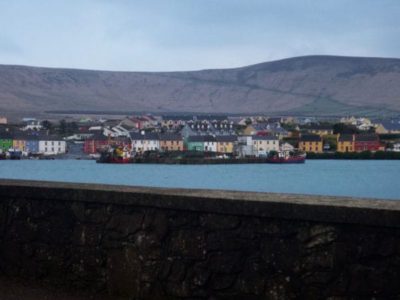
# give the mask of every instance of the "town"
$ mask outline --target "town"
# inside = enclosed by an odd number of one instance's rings
[[[87,117],[56,120],[39,120],[35,118],[25,118],[17,122],[8,122],[7,117],[0,117],[0,157],[13,159],[26,158],[97,158],[102,150],[112,146],[126,148],[137,156],[141,156],[147,153],[196,152],[223,158],[242,157],[264,157],[272,152],[300,150],[307,153],[309,158],[356,158],[360,156],[364,158],[372,157],[399,158],[400,148],[400,118],[391,118],[376,120],[363,117],[347,117],[332,119],[319,119],[311,117],[226,116],[220,115],[159,115],[144,114],[134,116],[118,117]]]

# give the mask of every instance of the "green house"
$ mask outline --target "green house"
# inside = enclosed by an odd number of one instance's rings
[[[0,134],[0,149],[3,151],[7,151],[11,148],[13,147],[13,140],[12,136],[8,133],[7,132],[3,132],[1,133]]]
[[[204,150],[204,137],[202,136],[189,136],[186,140],[186,149],[189,151],[199,151],[203,152]]]

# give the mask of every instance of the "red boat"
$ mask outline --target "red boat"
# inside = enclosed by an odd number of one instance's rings
[[[306,158],[306,153],[298,152],[285,151],[281,151],[281,152],[272,153],[269,157],[268,155],[267,162],[270,163],[304,163]]]

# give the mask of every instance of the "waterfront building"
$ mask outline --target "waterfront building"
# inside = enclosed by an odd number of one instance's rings
[[[170,133],[163,133],[165,134],[160,134],[159,137],[160,149],[163,151],[183,151],[184,149],[184,145],[182,136],[178,134]]]
[[[392,151],[395,152],[400,152],[400,143],[395,143],[393,146]]]
[[[301,151],[308,152],[322,153],[323,151],[323,142],[322,138],[318,135],[302,135],[300,138],[299,144],[299,148]]]
[[[41,136],[43,137],[39,137],[39,153],[43,154],[44,155],[55,155],[62,154],[66,153],[66,141],[60,139],[60,138],[53,136]]]
[[[265,156],[271,151],[279,151],[279,139],[273,136],[267,136],[254,136],[252,137],[253,145],[253,154],[256,156]]]
[[[253,140],[251,135],[244,135],[236,137],[238,138],[237,152],[239,157],[245,157],[254,156]]]
[[[112,146],[120,147],[128,149],[131,149],[132,145],[131,140],[130,138],[124,136],[120,136],[109,140],[109,144]]]
[[[13,139],[10,133],[8,132],[0,132],[0,148],[4,153],[4,151],[8,151],[13,145]]]
[[[207,152],[217,152],[217,142],[215,136],[208,135],[203,137],[204,139],[204,151]]]
[[[27,136],[17,133],[16,132],[13,136],[13,143],[12,148],[16,150],[25,151],[26,151],[26,144]]]
[[[381,145],[379,137],[377,134],[356,134],[355,137],[354,148],[356,152],[369,151],[375,152],[374,151],[384,150],[384,146],[382,145]]]
[[[355,150],[355,142],[354,135],[352,134],[340,134],[337,139],[337,152],[354,152]]]
[[[103,149],[109,146],[109,138],[100,133],[97,133],[92,136],[86,139],[85,138],[84,147],[84,153],[89,154],[95,154],[97,153]]]
[[[236,146],[237,142],[237,136],[233,135],[223,135],[221,136],[216,136],[217,150],[218,153],[231,154],[233,154],[235,151]]]
[[[26,136],[25,145],[25,151],[30,154],[38,154],[39,152],[39,139],[37,135],[28,135]]]
[[[160,149],[160,143],[159,139],[158,134],[154,133],[147,133],[143,131],[141,132],[131,132],[130,135],[132,145],[131,149],[135,152],[144,153],[142,152],[149,151],[156,151]]]
[[[186,149],[189,151],[204,151],[204,136],[189,136],[186,140]]]

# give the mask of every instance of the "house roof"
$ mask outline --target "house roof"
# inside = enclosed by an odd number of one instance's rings
[[[180,134],[172,133],[164,133],[159,135],[159,139],[163,141],[169,141],[171,140],[176,141],[180,141],[182,140],[182,136]]]
[[[352,142],[353,140],[353,135],[351,134],[341,134],[338,139],[339,142]]]
[[[266,136],[260,135],[256,135],[251,138],[254,140],[280,140],[277,137],[269,135],[264,135]]]
[[[134,140],[159,140],[159,137],[157,133],[148,133],[142,134],[139,132],[131,132],[130,135],[131,139]]]
[[[333,126],[328,124],[311,124],[311,125],[304,128],[304,129],[315,130],[333,130]]]
[[[391,119],[393,120],[386,121],[382,121],[381,123],[383,127],[387,130],[392,131],[399,131],[400,129],[400,119]]]
[[[217,142],[236,142],[237,140],[237,136],[233,135],[219,135],[221,136],[216,136],[215,138]]]
[[[355,141],[358,142],[366,142],[375,141],[379,141],[379,138],[377,134],[358,134],[356,135],[355,136]]]
[[[189,136],[188,138],[188,142],[204,142],[204,136]]]
[[[97,133],[93,134],[94,135],[86,139],[89,140],[106,140],[109,138],[107,137],[100,132],[95,132]]]
[[[300,141],[311,142],[321,142],[322,140],[322,138],[318,135],[302,135],[300,139]]]

